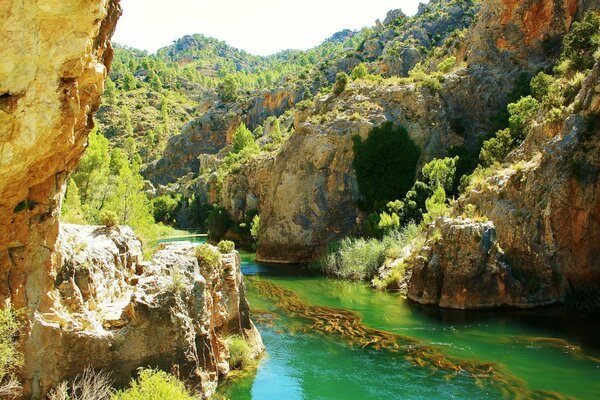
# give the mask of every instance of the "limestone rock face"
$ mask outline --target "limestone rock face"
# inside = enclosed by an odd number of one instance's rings
[[[353,136],[359,135],[364,141],[373,127],[387,121],[393,121],[406,127],[413,139],[422,149],[422,160],[429,160],[444,151],[443,143],[460,143],[461,138],[455,135],[444,120],[444,111],[438,103],[439,99],[426,88],[418,88],[413,85],[380,87],[354,85],[340,96],[329,96],[314,107],[324,114],[298,116],[295,133],[284,144],[269,167],[267,177],[259,203],[261,218],[260,242],[257,252],[257,258],[262,261],[295,263],[314,260],[324,253],[329,241],[341,237],[358,233],[364,217],[356,206],[361,197],[353,168]],[[428,115],[431,109],[438,111],[435,115]],[[360,118],[351,117],[358,112]]]
[[[490,253],[487,247],[477,248],[463,225],[453,220],[438,221],[439,241],[423,249],[422,255],[413,265],[413,273],[409,286],[409,298],[419,302],[453,308],[477,308],[507,305],[519,307],[529,307],[563,301],[569,291],[581,289],[600,283],[600,140],[594,120],[600,111],[600,62],[597,62],[590,74],[583,80],[582,87],[576,99],[580,112],[572,114],[560,123],[542,122],[535,125],[523,144],[508,157],[509,162],[488,178],[472,187],[470,191],[457,202],[459,210],[467,204],[475,205],[478,213],[492,221],[497,244],[503,250]],[[475,237],[485,237],[482,232]]]
[[[524,282],[536,282],[528,287],[532,297],[540,297],[551,287],[556,299],[562,299],[568,290],[583,287],[594,282],[600,282],[600,165],[600,142],[597,129],[587,119],[600,112],[600,63],[596,63],[592,72],[585,80],[577,101],[582,105],[582,112],[570,115],[562,124],[542,123],[534,127],[522,147],[511,156],[511,161],[521,160],[522,168],[506,168],[487,180],[486,184],[474,188],[462,201],[475,204],[479,212],[491,219],[497,227],[499,243],[506,253],[508,261]]]
[[[108,229],[104,227],[82,226],[63,224],[60,230],[56,262],[60,267],[52,277],[55,283],[51,296],[57,300],[52,311],[35,313],[29,346],[39,351],[30,353],[24,374],[33,398],[39,398],[54,384],[79,373],[89,365],[112,372],[118,386],[126,385],[139,366],[154,366],[169,370],[196,384],[196,389],[206,397],[215,390],[218,378],[228,373],[228,352],[223,340],[226,335],[242,334],[251,342],[256,357],[263,349],[259,334],[250,320],[238,253],[223,254],[221,263],[215,268],[202,267],[193,255],[194,244],[186,242],[163,245],[150,262],[141,262],[141,245],[129,227],[124,226]]]
[[[490,222],[483,223],[466,220],[445,218],[439,220],[430,228],[427,242],[412,262],[412,273],[408,286],[408,298],[419,303],[458,309],[488,308],[509,305],[534,305],[518,299],[522,286],[512,275],[510,267],[504,261],[504,253],[499,249],[494,225]]]
[[[483,3],[476,22],[470,29],[465,41],[458,50],[469,66],[456,69],[445,76],[438,92],[413,84],[368,87],[352,84],[341,96],[320,98],[312,111],[296,122],[296,132],[277,155],[271,171],[271,185],[259,208],[261,212],[261,242],[256,256],[263,261],[294,262],[311,260],[320,256],[328,240],[354,233],[361,217],[355,204],[360,198],[351,165],[353,156],[350,137],[357,134],[364,138],[371,127],[389,120],[403,125],[422,150],[420,166],[436,157],[443,157],[451,145],[474,148],[482,135],[495,130],[492,117],[508,103],[508,94],[520,72],[541,68],[556,60],[557,54],[544,53],[545,39],[564,36],[578,12],[596,6],[596,2],[572,3],[552,0],[552,12],[541,26],[524,18],[544,2],[490,0]],[[448,19],[460,18],[462,10],[444,10]],[[417,29],[413,27],[406,30],[415,36]],[[504,39],[513,45],[501,46]],[[423,31],[428,32],[436,27],[429,27]],[[355,111],[361,118],[352,117]],[[518,33],[511,36],[513,29]]]
[[[0,68],[0,269],[0,302],[9,299],[15,307],[46,311],[54,304],[46,294],[54,283],[48,279],[52,267],[51,256],[58,233],[58,215],[66,178],[76,166],[86,145],[87,135],[93,124],[91,117],[97,108],[107,71],[112,59],[112,50],[109,40],[120,13],[119,0],[81,0],[28,2],[7,0],[0,3],[0,58],[2,62]]]
[[[161,158],[149,166],[144,172],[145,177],[155,185],[164,185],[169,184],[190,173],[198,173],[200,169],[200,163],[199,156],[209,154],[213,155],[218,153],[231,143],[235,131],[243,121],[252,130],[264,121],[268,116],[279,116],[302,99],[303,92],[287,87],[261,91],[244,102],[222,103],[216,96],[211,99],[212,103],[205,113],[185,125],[181,134],[171,137]]]

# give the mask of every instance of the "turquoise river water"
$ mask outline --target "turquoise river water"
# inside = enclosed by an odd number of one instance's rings
[[[312,400],[461,399],[600,399],[600,322],[573,318],[559,309],[544,309],[532,311],[454,311],[416,305],[396,294],[375,292],[366,285],[304,275],[298,267],[258,265],[251,253],[240,252],[247,290],[253,318],[262,336],[267,351],[255,372],[222,382],[219,393],[232,400]]]

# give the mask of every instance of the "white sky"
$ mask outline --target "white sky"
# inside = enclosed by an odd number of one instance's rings
[[[355,29],[374,25],[376,19],[384,20],[387,11],[400,8],[408,15],[415,14],[420,0],[218,0],[121,0],[123,14],[118,23],[113,40],[118,43],[153,52],[162,47],[187,34],[199,33],[222,40],[233,46],[257,55],[268,55],[284,49],[305,49],[316,46],[336,32],[346,28]]]

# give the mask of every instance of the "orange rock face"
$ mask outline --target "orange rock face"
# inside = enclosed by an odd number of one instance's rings
[[[497,20],[499,22],[498,35],[495,40],[496,46],[501,49],[515,51],[523,49],[523,45],[528,46],[534,46],[546,39],[556,35],[562,35],[568,31],[579,7],[579,0],[536,0],[532,1],[514,0],[498,0],[495,6],[492,1],[485,5],[491,10],[497,9],[502,11]],[[498,23],[492,18],[486,26],[488,28]]]
[[[88,133],[93,126],[92,116],[98,107],[108,69],[112,59],[112,49],[109,41],[121,11],[118,0],[42,0],[37,2],[7,0],[0,2],[0,80],[0,301],[9,303],[18,308],[26,308],[30,316],[37,311],[45,312],[52,309],[54,301],[49,294],[54,287],[55,267],[53,260],[58,231],[58,218],[66,180],[78,163],[86,145]],[[31,348],[24,342],[25,359]],[[25,396],[30,395],[30,387],[25,386]]]

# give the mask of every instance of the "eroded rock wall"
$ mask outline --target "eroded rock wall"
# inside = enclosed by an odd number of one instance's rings
[[[58,233],[58,216],[66,178],[76,166],[85,148],[88,132],[93,126],[92,116],[97,107],[112,56],[112,50],[109,40],[121,11],[118,0],[47,0],[34,2],[28,1],[7,0],[0,3],[0,60],[0,167],[0,301],[10,300],[16,308],[47,311],[54,305],[48,294],[54,283],[49,278],[53,267],[51,259]]]
[[[475,23],[456,52],[467,63],[445,75],[440,90],[433,91],[423,86],[407,83],[382,87],[359,87],[351,85],[338,99],[331,95],[316,104],[308,123],[305,116],[296,123],[296,131],[277,155],[273,164],[271,184],[261,205],[261,241],[256,256],[263,261],[293,262],[313,260],[321,255],[329,240],[355,233],[362,218],[356,205],[360,197],[351,164],[353,157],[351,138],[354,134],[365,138],[369,128],[388,121],[403,125],[422,150],[420,166],[436,157],[443,157],[450,146],[455,145],[475,148],[481,136],[494,131],[494,116],[506,108],[513,85],[520,73],[548,67],[557,59],[559,49],[548,44],[566,33],[574,19],[583,9],[597,7],[597,1],[584,2],[521,0],[490,0],[483,2]],[[351,116],[355,110],[359,117]]]
[[[111,372],[117,386],[126,386],[138,367],[159,367],[172,372],[193,385],[204,399],[214,392],[218,378],[227,375],[229,354],[223,338],[236,333],[248,338],[256,357],[263,349],[260,336],[250,320],[238,253],[223,254],[220,264],[213,268],[201,265],[193,254],[195,245],[185,242],[163,245],[150,262],[142,262],[141,245],[130,228],[123,226],[112,228],[63,224],[60,230],[56,262],[59,267],[52,277],[55,283],[51,296],[56,300],[52,311],[35,313],[29,346],[37,351],[30,351],[23,374],[32,398],[40,398],[52,385],[76,375],[89,366]]]
[[[506,164],[485,180],[473,186],[469,192],[459,199],[457,207],[458,212],[467,204],[475,205],[478,213],[491,221],[494,225],[499,254],[502,260],[499,268],[479,268],[469,259],[485,257],[484,253],[474,248],[469,238],[452,235],[452,227],[460,224],[460,220],[448,219],[439,221],[440,241],[427,249],[427,262],[421,261],[414,262],[415,271],[409,284],[409,297],[418,302],[452,308],[477,308],[503,305],[529,307],[565,301],[567,293],[600,284],[600,145],[598,127],[593,122],[600,112],[600,61],[583,81],[582,88],[575,101],[580,111],[569,115],[559,123],[542,120],[534,126],[523,144],[510,155]],[[440,260],[455,260],[454,272]],[[459,279],[465,269],[475,275]],[[442,294],[431,295],[433,288],[443,288]],[[469,257],[462,254],[469,249]]]

